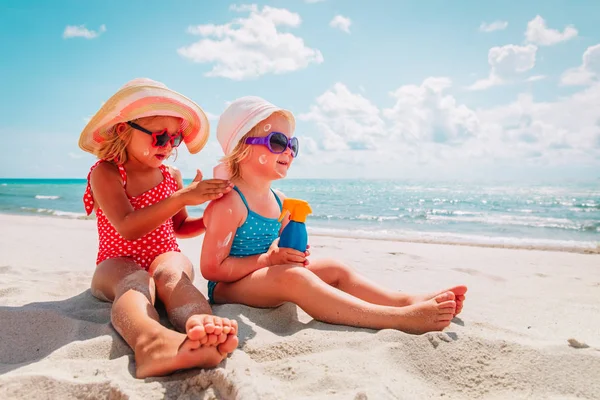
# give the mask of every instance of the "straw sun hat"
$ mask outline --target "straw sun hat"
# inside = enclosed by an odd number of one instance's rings
[[[171,116],[181,118],[183,122],[182,128],[184,141],[190,153],[194,154],[199,152],[206,144],[209,134],[209,124],[208,119],[200,106],[188,98],[168,88],[162,83],[145,78],[137,78],[127,83],[102,105],[100,109],[91,119],[81,133],[79,140],[79,147],[85,151],[96,155],[101,145],[111,134],[111,128],[116,124],[150,116]]]

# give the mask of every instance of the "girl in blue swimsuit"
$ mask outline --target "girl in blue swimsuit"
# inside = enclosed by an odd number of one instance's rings
[[[231,103],[220,118],[216,134],[225,154],[222,164],[215,169],[215,177],[230,179],[235,186],[233,191],[210,203],[204,214],[206,229],[201,258],[201,273],[209,281],[208,290],[210,303],[236,303],[265,308],[278,306],[285,302],[293,302],[315,319],[329,323],[377,329],[392,328],[415,334],[444,329],[462,308],[466,287],[459,286],[427,295],[412,295],[387,289],[371,281],[337,260],[308,260],[309,252],[302,253],[292,249],[278,247],[278,235],[287,222],[278,222],[284,195],[271,190],[271,182],[285,177],[298,152],[298,139],[292,136],[295,126],[293,114],[257,97],[243,97]]]

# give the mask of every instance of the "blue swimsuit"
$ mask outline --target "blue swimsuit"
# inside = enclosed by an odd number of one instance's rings
[[[244,204],[247,209],[248,214],[244,223],[237,230],[231,246],[229,256],[234,257],[244,257],[266,253],[274,240],[278,238],[281,225],[278,219],[266,218],[254,212],[250,209],[244,196],[238,188],[232,188],[238,193]],[[215,303],[213,297],[214,289],[218,282],[208,281],[208,299],[211,304]],[[271,190],[280,208],[282,211],[282,202],[272,189]]]

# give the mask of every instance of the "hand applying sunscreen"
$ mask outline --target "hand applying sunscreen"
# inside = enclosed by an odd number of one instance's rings
[[[279,241],[279,247],[288,248],[292,248],[301,252],[305,252],[308,244],[308,236],[305,224],[306,218],[308,214],[312,213],[312,210],[306,201],[298,199],[286,198],[283,203],[282,212],[278,221],[282,221],[288,211],[291,214],[290,221],[281,233]]]

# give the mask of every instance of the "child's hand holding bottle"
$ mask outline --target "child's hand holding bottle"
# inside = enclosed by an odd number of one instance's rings
[[[271,265],[290,265],[305,266],[309,264],[307,257],[310,254],[308,250],[304,253],[291,248],[283,248],[278,246],[279,238],[272,243],[267,253],[270,266]]]

